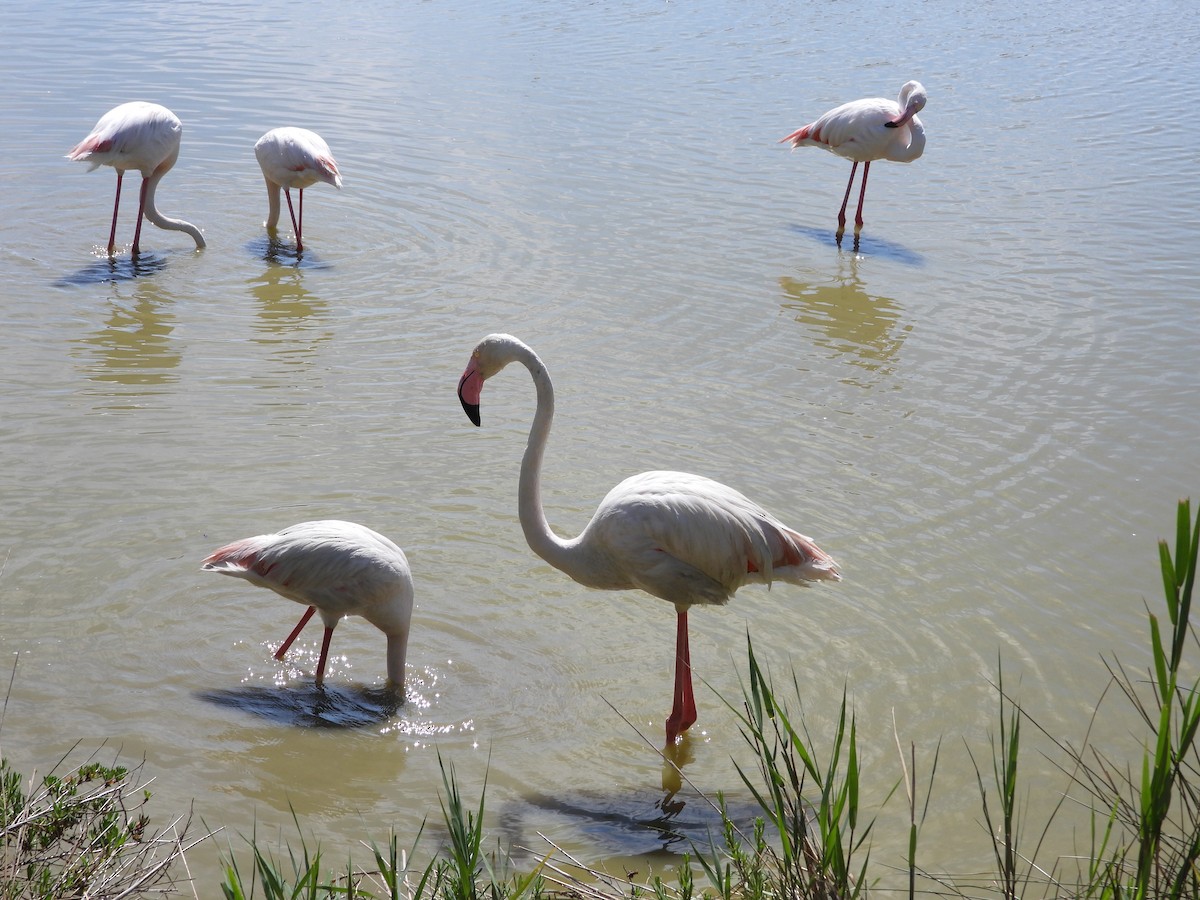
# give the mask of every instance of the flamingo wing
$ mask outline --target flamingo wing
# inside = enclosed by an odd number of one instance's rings
[[[89,135],[68,153],[68,159],[89,162],[91,169],[107,164],[121,170],[136,169],[148,178],[160,164],[169,159],[173,162],[179,151],[182,132],[182,122],[169,110],[157,104],[135,101],[117,106],[101,117]]]
[[[306,188],[320,181],[340,188],[342,184],[339,169],[326,142],[316,133],[301,128],[285,127],[275,129],[264,135],[255,145],[256,157],[266,177],[274,183],[289,188]]]
[[[658,597],[676,603],[724,604],[742,584],[780,579],[799,583],[817,579],[839,579],[836,564],[807,538],[783,525],[763,508],[734,489],[710,479],[688,473],[655,471],[633,476],[615,487],[601,504],[581,541],[605,547],[608,558],[618,561],[630,583]]]
[[[390,593],[396,580],[410,578],[403,551],[390,540],[363,526],[334,519],[295,525],[276,534],[261,535],[235,542],[217,550],[202,562],[203,569],[242,578],[301,603],[317,606],[322,612],[334,614],[335,619],[348,614],[360,614],[377,598]]]
[[[896,119],[902,113],[896,102],[882,98],[870,98],[848,102],[830,110],[815,121],[784,138],[780,142],[790,142],[793,147],[818,146],[844,157],[864,161],[883,158],[887,148],[897,137],[895,130],[887,127],[887,123]]]

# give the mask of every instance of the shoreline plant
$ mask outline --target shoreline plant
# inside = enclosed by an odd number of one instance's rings
[[[176,893],[180,884],[174,870],[176,862],[185,864],[185,852],[205,837],[184,843],[191,817],[178,817],[161,830],[151,831],[146,809],[151,797],[150,780],[142,777],[143,762],[131,769],[121,765],[96,762],[94,757],[63,775],[56,774],[64,760],[39,781],[32,777],[27,782],[0,757],[0,900],[36,900],[73,897],[102,898],[141,897]]]

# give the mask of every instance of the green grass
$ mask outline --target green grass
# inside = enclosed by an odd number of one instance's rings
[[[442,776],[441,812],[448,838],[427,864],[414,865],[423,828],[403,850],[394,832],[364,866],[351,859],[328,861],[295,820],[298,841],[280,858],[251,834],[243,852],[227,847],[220,888],[226,900],[302,898],[395,898],[437,900],[839,900],[864,897],[877,887],[870,846],[877,812],[861,807],[866,788],[854,713],[843,693],[832,733],[813,736],[800,715],[800,683],[793,672],[781,691],[759,662],[747,637],[748,674],[735,713],[754,765],[734,768],[760,813],[745,831],[726,814],[723,795],[710,801],[722,814],[721,832],[683,856],[672,877],[637,881],[591,870],[549,840],[546,857],[521,871],[498,846],[491,850],[484,827],[486,781],[476,802],[468,802],[451,764],[439,757]],[[926,872],[920,865],[920,838],[933,790],[942,743],[934,747],[927,777],[918,780],[916,744],[904,749],[894,724],[901,776],[883,792],[885,805],[902,790],[907,806],[904,865],[908,896],[1127,898],[1200,898],[1200,680],[1185,674],[1196,643],[1189,616],[1200,546],[1200,525],[1186,500],[1178,505],[1173,544],[1162,540],[1159,553],[1166,617],[1147,609],[1149,654],[1145,673],[1132,673],[1116,660],[1103,660],[1110,681],[1100,697],[1123,696],[1144,728],[1143,753],[1137,761],[1111,760],[1085,739],[1078,748],[1047,733],[1005,684],[1002,663],[996,668],[997,726],[990,740],[990,763],[980,764],[969,746],[994,874],[959,880]],[[184,819],[152,834],[145,806],[150,797],[138,771],[89,762],[64,776],[50,775],[29,787],[0,760],[0,900],[139,896],[176,889],[173,867],[184,859]],[[1028,729],[1049,739],[1067,786],[1044,820],[1031,824],[1027,796],[1046,786],[1026,784],[1021,760]],[[1089,812],[1088,845],[1080,858],[1039,860],[1068,803]],[[199,884],[209,887],[216,879],[202,873]]]

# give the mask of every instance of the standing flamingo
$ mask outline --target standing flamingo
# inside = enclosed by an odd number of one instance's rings
[[[927,95],[923,86],[915,80],[903,84],[896,102],[881,98],[862,99],[846,103],[827,112],[815,121],[781,139],[779,143],[790,142],[792,147],[813,146],[822,147],[837,155],[854,161],[838,218],[837,243],[840,248],[846,221],[845,212],[858,163],[865,163],[855,221],[855,247],[857,251],[863,223],[862,214],[870,163],[874,160],[884,159],[899,162],[911,162],[922,155],[926,143],[924,127],[916,115],[927,103]]]
[[[480,425],[479,403],[484,381],[515,361],[528,368],[536,389],[536,408],[519,474],[519,518],[528,544],[537,555],[584,586],[608,590],[639,589],[676,605],[677,621],[674,698],[672,711],[665,724],[668,745],[696,721],[686,615],[693,604],[725,604],[742,584],[769,583],[776,579],[798,584],[818,580],[841,580],[837,564],[808,538],[786,526],[761,507],[727,485],[696,475],[671,471],[650,471],[625,479],[607,494],[581,535],[565,541],[550,530],[541,504],[540,469],[554,411],[554,393],[548,370],[532,349],[510,335],[492,334],[477,344],[457,387],[460,401],[471,422]]]
[[[185,221],[164,217],[155,206],[155,194],[159,181],[174,165],[179,155],[182,129],[182,123],[171,111],[160,105],[141,101],[134,101],[117,106],[102,117],[88,136],[66,155],[70,160],[89,162],[91,171],[102,165],[112,165],[117,173],[117,186],[107,254],[113,255],[121,189],[124,172],[131,169],[141,171],[142,179],[138,217],[132,249],[134,255],[138,254],[143,216],[162,229],[187,232],[194,240],[198,250],[207,245],[199,229]]]
[[[342,182],[338,167],[326,142],[314,132],[296,127],[284,127],[271,130],[261,137],[255,146],[255,153],[266,182],[269,201],[269,214],[265,226],[273,238],[280,214],[279,192],[283,188],[296,237],[296,250],[302,251],[303,190],[319,181],[341,188]],[[299,190],[299,216],[293,208],[290,192],[291,187]]]
[[[315,682],[319,687],[323,682],[329,645],[335,625],[346,615],[360,615],[387,635],[387,674],[389,685],[403,695],[406,651],[413,600],[413,584],[407,560],[402,550],[387,538],[360,524],[337,520],[319,520],[294,525],[274,534],[267,534],[240,540],[216,550],[202,562],[202,569],[241,578],[309,607],[274,655],[281,660],[316,610],[326,624]]]

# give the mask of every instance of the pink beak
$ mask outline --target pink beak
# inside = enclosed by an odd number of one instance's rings
[[[459,381],[457,393],[463,408],[468,417],[474,425],[480,426],[480,399],[484,380],[478,369],[476,360],[472,359]]]

